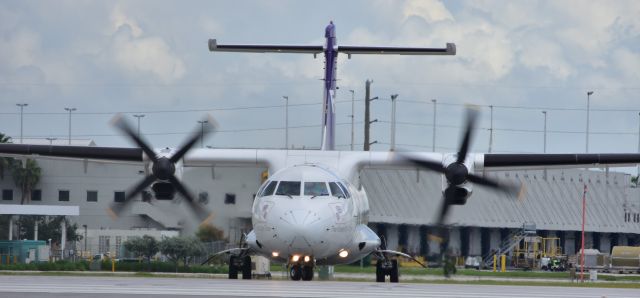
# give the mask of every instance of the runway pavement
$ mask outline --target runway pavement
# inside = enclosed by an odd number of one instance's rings
[[[309,282],[280,280],[237,280],[190,278],[107,277],[91,276],[23,276],[0,275],[0,298],[29,298],[34,297],[61,298],[92,297],[90,298],[133,297],[137,298],[162,296],[181,297],[207,296],[226,297],[406,297],[578,297],[584,298],[621,297],[640,297],[640,290],[632,289],[581,288],[563,287],[463,285],[457,284],[452,285],[403,283],[398,284],[358,282],[316,281]]]

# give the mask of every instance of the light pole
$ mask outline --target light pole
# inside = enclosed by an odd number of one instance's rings
[[[638,151],[640,154],[640,122],[639,120],[639,124],[638,139]],[[638,166],[638,172],[637,174],[640,178],[640,163]],[[639,115],[640,117],[640,112]]]
[[[23,142],[23,108],[29,105],[26,103],[18,103],[17,106],[20,107],[20,144],[24,143]]]
[[[287,96],[282,96],[282,97],[285,101],[285,149],[288,149],[288,105],[289,97]]]
[[[546,153],[547,137],[547,111],[542,111],[542,112],[544,116],[544,126],[543,143],[543,153]]]
[[[45,139],[49,140],[50,144],[51,146],[52,144],[52,142],[58,138],[48,137]]]
[[[69,133],[68,144],[71,145],[71,114],[72,112],[78,110],[75,108],[71,108],[65,107],[64,109],[69,112],[69,124],[68,129]]]
[[[133,117],[137,118],[137,135],[140,136],[140,122],[141,118],[145,117],[145,114],[134,114]]]
[[[395,144],[396,124],[396,100],[398,96],[398,94],[395,94],[391,95],[392,108],[391,123],[391,138],[390,151],[395,151]]]
[[[489,143],[489,147],[488,152],[490,153],[492,152],[493,136],[493,105],[490,105],[490,127],[489,132],[490,130]]]
[[[354,98],[355,92],[354,90],[348,90],[351,92],[352,96],[352,108],[351,113],[352,111],[351,118],[351,137],[350,150],[353,151],[354,149],[354,122],[355,118],[354,109],[355,102]]]
[[[591,91],[588,91],[587,94],[587,108],[586,127],[586,153],[590,152],[589,151],[589,122],[590,104],[590,96],[595,92]]]
[[[84,229],[84,248],[83,255],[84,257],[84,252],[88,251],[87,250],[87,225],[85,224],[82,225]]]
[[[435,152],[436,144],[436,110],[437,100],[435,99],[430,100],[433,102],[433,123],[432,142],[432,152]]]
[[[205,147],[204,146],[203,144],[204,138],[204,126],[207,122],[208,124],[208,120],[198,120],[200,121],[196,121],[201,124],[201,139],[200,137],[201,144],[201,148]]]

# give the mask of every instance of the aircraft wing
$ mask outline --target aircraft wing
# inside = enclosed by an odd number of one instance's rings
[[[634,153],[605,153],[593,154],[586,153],[582,154],[486,154],[478,155],[475,160],[476,166],[489,170],[505,170],[528,169],[553,168],[571,168],[594,167],[616,167],[635,166],[640,163],[640,154]]]
[[[143,162],[143,153],[142,149],[136,148],[102,147],[76,146],[40,145],[18,144],[0,144],[0,156],[6,156],[10,157],[17,156],[39,156],[78,159],[107,160],[112,161]]]
[[[469,155],[468,159],[475,172],[485,170],[492,171],[530,169],[559,168],[617,167],[635,166],[640,163],[640,154],[636,153],[560,154],[486,154],[477,153]],[[363,167],[388,168],[416,168],[416,164],[408,159],[426,161],[426,166],[434,165],[438,163],[445,165],[445,160],[455,160],[455,153],[448,154],[428,152],[354,152],[345,156],[348,161],[347,166],[356,165],[357,170]]]
[[[354,54],[385,54],[408,55],[456,55],[456,47],[454,43],[447,43],[445,48],[429,48],[407,47],[380,47],[358,46],[338,46],[338,53],[345,53],[349,55]]]
[[[0,144],[0,156],[5,157],[15,157],[19,158],[24,157],[37,159],[39,158],[77,160],[107,161],[133,163],[141,163],[149,159],[141,148],[119,147],[100,147],[78,146],[44,145],[12,144],[10,143]],[[283,165],[286,158],[284,150],[231,149],[230,149],[193,149],[183,157],[183,163],[185,167],[200,167],[218,165],[222,164],[229,165],[244,165],[275,166],[277,170]]]
[[[208,45],[210,51],[229,52],[251,52],[264,53],[268,52],[283,53],[300,53],[317,54],[323,52],[323,46],[299,45],[247,45],[249,44],[242,45],[218,44],[216,39],[209,39]]]

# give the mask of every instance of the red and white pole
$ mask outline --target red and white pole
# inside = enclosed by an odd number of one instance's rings
[[[586,204],[586,200],[587,186],[588,185],[584,184],[584,188],[582,202],[582,224],[581,241],[581,245],[580,266],[581,264],[580,276],[581,282],[584,282],[584,274],[585,252],[585,226]]]

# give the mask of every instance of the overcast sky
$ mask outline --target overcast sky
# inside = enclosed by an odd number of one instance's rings
[[[488,150],[489,105],[494,105],[494,152],[543,152],[543,109],[548,110],[548,152],[584,152],[587,92],[591,90],[590,152],[637,152],[638,144],[640,88],[640,1],[199,1],[0,1],[0,131],[19,139],[19,103],[28,103],[24,117],[24,137],[67,138],[68,116],[63,107],[77,108],[72,117],[72,138],[93,139],[100,146],[132,146],[108,124],[115,113],[123,112],[133,121],[132,115],[142,113],[141,131],[154,146],[177,146],[207,111],[218,120],[220,131],[204,144],[219,147],[277,148],[284,146],[284,95],[289,97],[290,144],[319,148],[323,58],[296,54],[209,53],[207,39],[216,38],[219,43],[297,44],[322,45],[325,25],[332,19],[336,25],[339,45],[444,47],[448,41],[457,44],[457,56],[353,56],[351,61],[340,55],[338,70],[337,148],[349,149],[350,137],[351,89],[355,90],[356,148],[363,148],[364,81],[373,78],[372,94],[382,100],[372,102],[372,117],[380,121],[372,125],[373,150],[389,150],[391,94],[398,93],[398,147],[409,150],[431,151],[432,141],[433,99],[438,99],[436,145],[438,151],[454,151],[458,143],[464,103],[481,105],[482,117],[472,150],[483,153]]]

